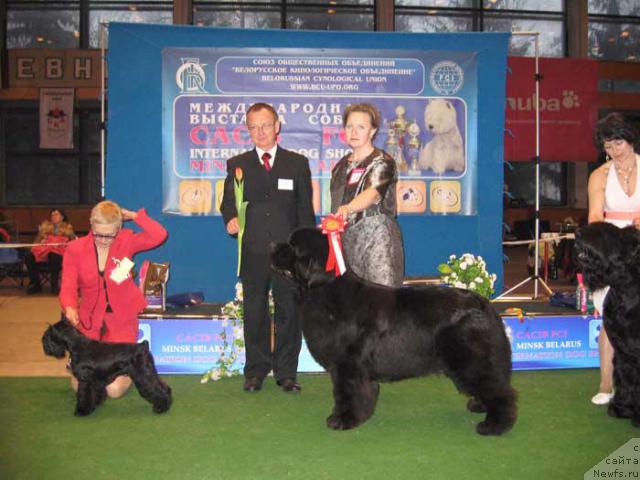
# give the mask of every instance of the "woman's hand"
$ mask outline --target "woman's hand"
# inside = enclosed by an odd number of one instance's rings
[[[122,208],[121,209],[122,217],[124,221],[131,220],[135,220],[137,217],[137,212],[132,211]]]
[[[79,322],[78,311],[74,308],[70,306],[69,306],[65,308],[65,315],[68,320],[73,326],[77,326]]]
[[[352,213],[352,209],[348,205],[343,205],[338,208],[336,214],[337,216],[341,216],[345,219],[347,219],[350,214]]]

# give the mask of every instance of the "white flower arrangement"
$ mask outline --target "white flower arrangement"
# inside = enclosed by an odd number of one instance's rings
[[[439,265],[438,269],[441,274],[441,281],[445,284],[458,288],[471,290],[489,299],[494,292],[494,286],[496,278],[496,274],[489,274],[486,269],[486,264],[481,256],[475,256],[469,253],[464,253],[459,259],[454,255],[450,256],[448,262]]]
[[[212,368],[204,373],[201,379],[201,383],[206,383],[210,380],[214,381],[224,378],[242,375],[242,367],[234,365],[239,356],[243,355],[245,350],[243,316],[244,318],[243,297],[243,292],[242,283],[238,282],[235,286],[236,293],[234,300],[227,303],[222,307],[222,311],[223,319],[220,323],[221,326],[220,335],[221,342],[219,358]],[[271,291],[269,293],[269,312],[272,317],[274,311],[274,303]],[[227,333],[227,327],[231,325],[233,333],[232,339],[228,338]]]

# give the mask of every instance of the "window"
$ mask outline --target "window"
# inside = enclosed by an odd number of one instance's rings
[[[99,35],[100,23],[115,21],[137,23],[160,23],[171,24],[173,20],[173,2],[169,0],[108,0],[7,0],[7,48],[64,48],[99,47]],[[84,18],[88,18],[88,25],[82,25]]]
[[[446,32],[479,31],[495,32],[502,31],[514,31],[539,32],[539,56],[560,57],[564,55],[564,17],[562,0],[484,0],[479,8],[476,1],[468,0],[432,0],[428,1],[408,0],[396,0],[395,17],[396,31],[419,32]],[[509,55],[531,56],[535,55],[535,44],[531,36],[514,36],[510,45]]]
[[[100,23],[119,22],[140,23],[173,24],[173,8],[172,1],[166,1],[138,0],[134,2],[129,2],[125,0],[98,1],[94,0],[89,2],[89,46],[93,48],[100,47]]]
[[[374,27],[374,0],[345,0],[339,1],[303,0],[266,0],[250,2],[246,1],[194,0],[193,4],[194,16],[194,24],[202,26],[234,27],[241,28],[276,28],[322,30],[343,30],[372,31]]]
[[[10,205],[33,205],[94,204],[100,197],[100,113],[98,104],[76,106],[74,113],[74,148],[69,150],[39,150],[39,126],[38,105],[31,102],[20,105],[13,104],[0,107],[1,142],[4,147],[5,195],[5,204]]]
[[[594,58],[617,61],[640,61],[640,3],[636,0],[589,0],[588,7],[589,20],[588,31],[589,53]]]
[[[317,3],[313,6],[304,4],[312,3],[301,0],[294,0],[287,5],[286,28],[291,29],[334,30],[374,31],[374,25],[373,0],[339,2],[328,2],[329,6]]]
[[[281,28],[281,14],[279,2],[275,0],[258,2],[254,2],[249,5],[245,5],[246,1],[200,1],[194,0],[193,5],[193,21],[196,26],[208,26],[263,29],[270,28]]]
[[[536,197],[535,186],[535,162],[514,162],[505,164],[505,191],[509,192],[510,198],[506,200],[506,205],[515,207],[534,206]],[[540,206],[566,206],[567,194],[567,165],[563,162],[540,162]]]
[[[80,26],[79,1],[67,1],[61,2],[49,1],[8,0],[7,5],[7,48],[78,48],[80,44]]]

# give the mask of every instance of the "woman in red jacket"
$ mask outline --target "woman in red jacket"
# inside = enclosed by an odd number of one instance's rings
[[[62,280],[59,298],[63,311],[70,322],[87,337],[102,341],[136,343],[138,336],[138,314],[145,308],[146,303],[141,291],[135,284],[131,274],[132,258],[136,253],[156,247],[166,239],[167,233],[163,226],[149,217],[144,209],[134,212],[121,208],[113,201],[102,201],[93,208],[90,219],[91,230],[88,235],[70,242],[63,258]],[[106,388],[108,395],[115,398],[124,395],[131,383],[129,376],[120,376]],[[133,220],[143,231],[137,232],[121,227],[124,220]],[[72,386],[77,390],[77,380],[72,376]]]

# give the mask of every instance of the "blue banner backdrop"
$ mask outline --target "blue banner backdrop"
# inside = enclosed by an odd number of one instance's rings
[[[598,337],[602,322],[601,317],[574,315],[576,316],[525,317],[521,320],[517,317],[503,317],[506,331],[511,343],[513,370],[524,370],[579,368],[594,368],[599,366]],[[241,371],[244,365],[244,351],[235,349],[231,344],[235,333],[227,320],[213,317],[208,320],[195,320],[166,318],[161,320],[140,319],[139,341],[148,340],[159,373],[202,374],[216,364],[222,354],[227,358],[232,357],[232,350],[239,354],[231,367]],[[323,368],[315,362],[304,342],[299,358],[298,372],[322,372]]]
[[[486,259],[490,271],[498,275],[497,289],[502,288],[502,245],[503,140],[506,68],[509,33],[424,34],[231,29],[115,23],[109,23],[109,94],[106,193],[127,208],[144,207],[169,230],[169,240],[146,257],[171,263],[170,293],[201,289],[207,301],[220,302],[233,298],[235,281],[235,239],[228,236],[220,218],[208,216],[215,213],[215,178],[232,152],[215,151],[250,148],[239,117],[232,120],[237,131],[224,129],[230,144],[189,145],[193,137],[199,142],[217,138],[202,116],[193,124],[184,109],[201,109],[189,114],[221,116],[217,106],[229,103],[240,110],[256,99],[282,103],[284,121],[282,140],[297,149],[318,149],[317,158],[311,158],[320,198],[323,176],[345,148],[339,140],[338,115],[347,102],[369,98],[383,110],[387,123],[401,117],[395,108],[404,107],[403,120],[418,124],[420,149],[429,144],[433,136],[425,129],[424,112],[431,101],[450,102],[456,113],[456,124],[465,147],[464,171],[445,170],[440,179],[433,168],[418,168],[420,174],[409,174],[410,162],[402,179],[413,183],[401,191],[407,206],[423,204],[399,219],[405,247],[407,276],[433,275],[450,254],[474,253]],[[336,112],[328,111],[328,131],[319,127],[311,134],[310,115],[290,112],[298,102],[301,110],[306,103],[321,110],[335,104]],[[203,186],[197,183],[183,185],[181,210],[180,183],[185,182],[209,182],[209,197],[203,196]],[[309,69],[323,68],[320,80],[303,78]],[[392,145],[388,126],[380,134],[381,147]],[[294,140],[293,132],[302,119],[301,132],[314,138]],[[411,134],[406,132],[403,156],[408,157]],[[169,177],[177,186],[163,194],[163,185]],[[177,133],[173,129],[175,114],[181,114]],[[204,215],[203,197],[210,202],[208,215]],[[316,198],[317,213],[327,208]],[[266,65],[253,65],[258,57]]]
[[[247,130],[245,113],[251,104],[259,101],[272,104],[278,113],[282,127],[280,145],[307,156],[312,171],[316,214],[330,213],[329,180],[332,166],[349,151],[342,132],[342,114],[347,105],[364,101],[376,104],[384,121],[375,142],[395,158],[400,176],[397,192],[399,214],[475,214],[477,149],[477,82],[475,54],[443,51],[394,51],[374,56],[376,52],[351,50],[317,50],[325,56],[314,56],[312,49],[251,49],[252,56],[244,49],[169,49],[163,49],[163,136],[171,142],[163,152],[163,213],[186,215],[218,215],[227,159],[253,147]],[[472,132],[473,144],[468,141],[467,132]]]

